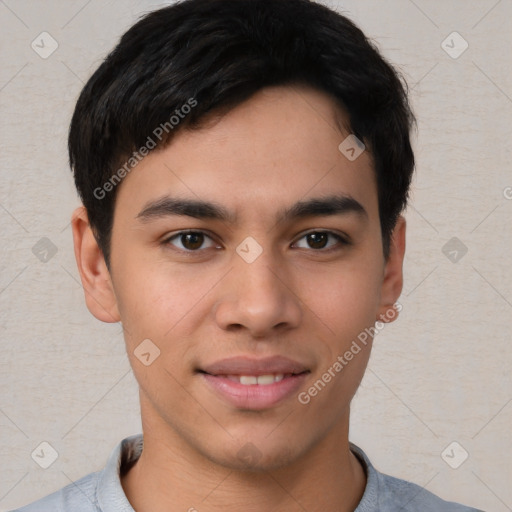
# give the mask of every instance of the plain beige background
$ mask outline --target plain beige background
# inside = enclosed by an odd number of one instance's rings
[[[512,511],[512,354],[511,335],[512,303],[512,182],[511,161],[512,109],[511,36],[512,0],[418,0],[342,0],[327,3],[356,21],[406,77],[419,124],[416,141],[417,169],[411,203],[406,214],[409,232],[400,320],[387,326],[376,340],[369,369],[353,404],[351,440],[364,448],[379,470],[413,481],[446,498],[494,512]],[[143,13],[159,5],[148,0],[70,1],[0,0],[0,94],[2,127],[0,161],[0,271],[1,394],[0,403],[0,512],[35,500],[103,466],[111,450],[124,437],[140,431],[137,388],[126,357],[120,326],[100,323],[87,312],[72,250],[69,217],[78,202],[67,163],[66,144],[67,128],[75,101],[84,83],[124,31]],[[58,452],[58,459],[44,470],[30,456],[44,440]],[[46,52],[58,43],[56,51],[44,59],[30,47],[44,36]]]

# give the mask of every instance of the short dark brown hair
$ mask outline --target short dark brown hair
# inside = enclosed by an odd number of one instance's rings
[[[409,136],[414,120],[408,101],[405,83],[358,27],[347,18],[321,4],[306,0],[184,0],[146,15],[125,33],[82,90],[72,118],[68,142],[70,162],[78,192],[87,211],[94,233],[108,265],[117,183],[141,158],[139,149],[149,145],[148,137],[163,148],[179,129],[198,127],[209,113],[232,109],[266,86],[304,84],[330,95],[348,115],[351,132],[357,136],[371,153],[377,178],[379,211],[385,258],[389,253],[390,237],[399,215],[406,205],[415,161]]]

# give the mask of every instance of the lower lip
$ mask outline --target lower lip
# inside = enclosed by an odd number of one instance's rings
[[[283,378],[281,381],[266,385],[244,385],[222,376],[217,376],[201,373],[201,375],[209,386],[215,390],[221,397],[234,406],[241,409],[260,410],[272,407],[287,398],[296,393],[305,380],[307,373],[304,373]]]

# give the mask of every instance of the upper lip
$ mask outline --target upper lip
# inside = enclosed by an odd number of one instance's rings
[[[199,370],[212,375],[243,375],[258,376],[272,374],[298,374],[309,370],[303,364],[283,356],[275,356],[258,359],[249,357],[233,357],[220,360],[205,366]]]

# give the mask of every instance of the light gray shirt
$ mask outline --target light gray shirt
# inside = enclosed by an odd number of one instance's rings
[[[141,454],[143,446],[143,436],[139,434],[125,439],[113,450],[104,468],[100,471],[87,475],[58,491],[13,512],[135,512],[124,493],[121,483],[120,476],[128,471]],[[364,452],[351,443],[351,450],[358,457],[366,471],[367,483],[364,494],[355,512],[483,512],[476,509],[443,500],[418,485],[380,473],[373,466]]]

